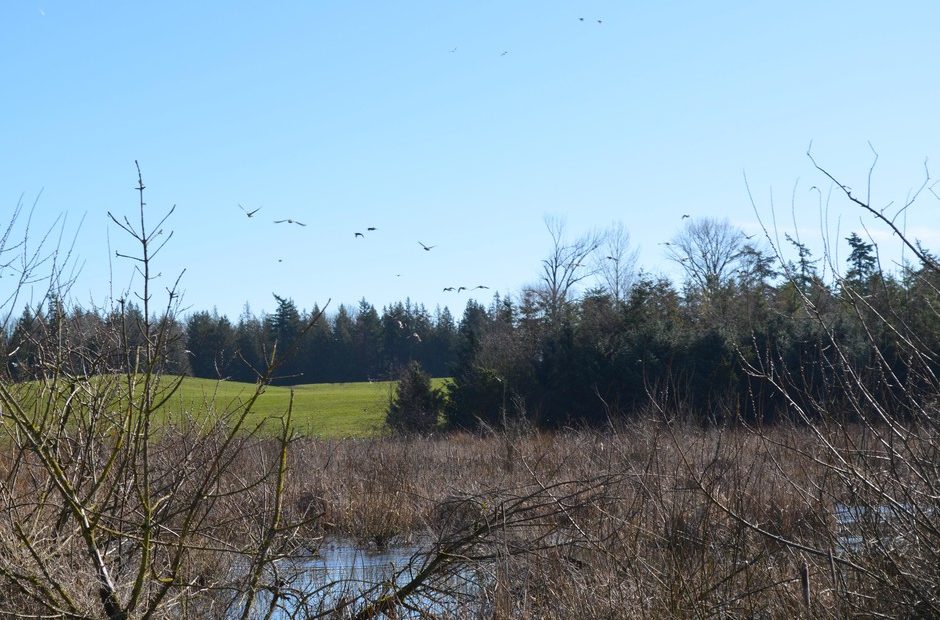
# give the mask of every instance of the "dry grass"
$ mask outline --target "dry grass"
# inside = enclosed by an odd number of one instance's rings
[[[365,619],[449,589],[456,578],[472,581],[470,590],[445,595],[449,616],[506,618],[661,617],[712,618],[888,616],[935,617],[940,596],[940,503],[936,494],[939,438],[935,426],[882,428],[873,424],[778,425],[772,428],[711,428],[668,422],[662,416],[625,424],[614,430],[545,432],[523,429],[500,434],[331,440],[306,437],[279,440],[264,432],[234,434],[221,423],[210,429],[200,419],[163,429],[148,446],[151,493],[160,509],[147,596],[161,587],[160,574],[172,574],[172,590],[154,617],[228,617],[244,606],[244,591],[267,592],[281,579],[270,571],[315,551],[324,537],[352,538],[368,549],[412,542],[428,550],[418,561],[426,568],[410,591],[377,589],[345,607]],[[96,577],[74,528],[63,526],[66,506],[41,465],[37,451],[13,451],[17,443],[7,429],[10,449],[0,455],[0,572],[20,587],[0,596],[0,610],[49,613],[28,598],[56,598],[29,592],[54,585],[69,594],[71,606],[96,618]],[[98,541],[113,571],[117,596],[129,597],[141,548],[131,525],[141,512],[132,467],[105,483],[103,499],[87,505],[102,519]],[[106,433],[94,433],[63,423],[47,434],[58,463],[88,487],[112,450]],[[257,585],[246,586],[245,569],[270,540]],[[178,567],[171,573],[176,531],[190,532]],[[316,584],[307,584],[284,599],[317,601]],[[280,486],[278,458],[286,440],[286,484]],[[840,505],[857,511],[856,524],[839,522]],[[217,458],[222,460],[209,488],[203,474]],[[34,584],[18,574],[42,576]]]
[[[842,537],[848,530],[835,519],[837,504],[860,501],[861,496],[834,473],[818,438],[798,426],[767,431],[678,429],[656,421],[632,423],[614,432],[577,431],[482,437],[455,435],[449,437],[334,441],[300,440],[293,446],[288,502],[298,519],[305,511],[318,513],[307,534],[351,536],[365,545],[388,545],[408,539],[442,541],[481,522],[490,526],[463,564],[487,576],[479,582],[477,611],[493,617],[571,618],[592,617],[841,617],[846,614],[918,613],[917,594],[896,590],[906,569],[938,573],[926,563],[936,552],[924,527],[937,527],[936,504],[921,528],[928,536],[905,550],[847,548]],[[522,498],[518,511],[543,510],[524,525],[500,528],[498,514]],[[544,498],[580,487],[592,491],[545,511]],[[809,607],[800,573],[805,564],[809,571]],[[868,532],[884,541],[898,532]],[[870,470],[872,455],[859,463]],[[888,530],[907,527],[889,522]]]
[[[350,537],[369,549],[413,542],[428,548],[424,563],[444,556],[410,596],[421,597],[458,576],[472,575],[472,594],[458,597],[462,616],[500,618],[744,618],[877,616],[932,617],[938,579],[938,502],[919,494],[918,476],[886,459],[891,450],[865,429],[845,428],[823,437],[802,426],[779,426],[772,429],[710,429],[645,419],[611,431],[519,432],[498,435],[326,440],[300,437],[291,442],[283,500],[285,532],[277,551],[285,559],[315,551],[323,537]],[[215,617],[238,597],[240,549],[251,549],[264,534],[274,496],[278,441],[245,436],[231,452],[234,459],[199,513],[200,522],[165,617]],[[43,492],[42,475],[23,475],[35,462],[3,456],[0,466],[7,477],[13,464],[21,470],[8,494],[0,524],[0,540],[14,541],[15,510],[37,510],[30,518],[44,546],[31,551],[15,544],[3,547],[6,566],[34,566],[33,551],[50,567],[49,577],[71,592],[87,592],[76,607],[94,609],[93,574],[82,561],[79,538],[55,528],[63,506],[49,497],[38,510],[25,500]],[[224,435],[176,431],[153,444],[153,484],[174,486],[181,494]],[[884,506],[886,497],[918,498],[916,507],[906,499],[897,515],[846,525],[837,520],[837,506],[846,504],[868,509]],[[911,452],[936,465],[937,437],[922,436]],[[370,617],[380,590],[346,608]],[[29,610],[29,604],[0,596],[2,608]],[[846,535],[864,536],[864,545],[846,544]],[[835,464],[827,443],[847,460]],[[800,575],[806,566],[809,600]],[[116,562],[117,580],[127,579]]]

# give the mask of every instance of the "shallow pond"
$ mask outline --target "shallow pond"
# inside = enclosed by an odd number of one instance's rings
[[[282,578],[283,587],[273,618],[280,620],[318,617],[330,610],[345,606],[351,609],[360,607],[365,600],[373,601],[390,591],[393,583],[399,587],[409,582],[421,569],[426,558],[426,548],[416,545],[407,545],[381,549],[360,546],[351,540],[335,539],[321,545],[314,554],[282,566],[283,574],[293,576]],[[447,581],[447,593],[439,592],[433,595],[429,592],[413,596],[408,602],[415,610],[398,615],[402,618],[451,615],[458,609],[467,610],[468,601],[481,583],[482,576],[465,571]],[[258,594],[256,610],[267,610],[273,594],[270,590]]]
[[[871,546],[879,547],[883,551],[904,545],[911,528],[911,520],[918,514],[929,516],[935,514],[932,509],[902,503],[894,505],[885,504],[868,506],[844,504],[835,504],[834,515],[838,530],[837,540],[840,552],[860,552]]]

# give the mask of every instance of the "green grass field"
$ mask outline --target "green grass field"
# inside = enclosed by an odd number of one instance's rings
[[[274,433],[279,426],[274,418],[282,416],[287,412],[291,390],[294,390],[293,423],[300,433],[322,437],[361,437],[385,433],[384,420],[390,396],[394,393],[395,382],[359,382],[361,383],[310,384],[287,387],[267,387],[255,405],[248,419],[248,427],[264,422],[263,428]],[[163,408],[164,415],[172,420],[181,413],[189,413],[199,418],[232,409],[245,402],[255,392],[254,384],[191,378],[186,378],[178,391]],[[431,379],[434,387],[442,387],[448,379]]]

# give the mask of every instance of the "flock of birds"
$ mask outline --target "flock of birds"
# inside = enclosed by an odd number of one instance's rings
[[[448,286],[443,288],[443,292],[450,292],[461,293],[465,291],[471,291],[491,288],[485,285],[477,285],[473,287],[461,286]],[[308,226],[303,222],[292,218],[272,220],[276,224],[283,224],[296,225],[302,227]],[[237,204],[248,218],[254,218],[262,208],[246,209],[243,205]],[[429,245],[419,240],[418,243],[425,252],[429,252],[437,246],[435,245]],[[358,231],[353,233],[355,239],[365,239],[365,233]],[[366,228],[366,232],[372,232],[377,231],[377,227],[371,226]],[[419,334],[415,333],[410,336],[420,342]],[[598,18],[593,20],[599,25],[603,24],[603,20]],[[505,56],[509,54],[509,50],[505,50],[501,52],[500,56]],[[450,53],[456,53],[459,48],[455,47],[450,49]],[[577,21],[582,22],[587,21],[585,17],[579,17]],[[399,322],[400,329],[405,327]],[[277,262],[283,262],[283,259],[279,258]],[[397,278],[402,274],[396,274]]]
[[[464,286],[447,286],[442,289],[442,292],[450,292],[461,293],[465,291],[484,290],[490,289],[490,287],[485,285],[477,285],[472,287]],[[307,224],[291,218],[286,218],[272,221],[276,224],[286,223],[305,227]],[[260,211],[262,206],[251,210],[246,209],[243,205],[239,204],[239,208],[245,213],[248,218],[253,218]],[[438,245],[429,245],[419,240],[417,242],[424,251],[429,252]],[[357,231],[353,233],[355,239],[365,239],[365,233]],[[366,232],[374,232],[379,229],[373,225],[366,228]],[[421,342],[421,338],[416,332],[409,336],[419,342]],[[613,256],[607,256],[605,258],[619,263],[619,259]],[[674,245],[671,242],[668,241],[658,244],[668,246]],[[684,214],[680,217],[683,220],[690,218],[690,214]],[[399,319],[398,323],[399,329],[405,329],[404,325]],[[688,258],[679,258],[680,262],[686,262]],[[751,239],[754,235],[749,235],[745,239]],[[400,272],[395,276],[400,277]],[[278,259],[279,263],[284,259]],[[597,23],[602,23],[600,19]]]
[[[500,53],[500,57],[508,56],[510,50],[505,50]],[[603,20],[598,18],[593,20],[599,25],[604,24]],[[455,47],[449,50],[450,53],[456,53],[459,47]],[[584,22],[589,21],[584,17],[579,17],[578,20],[580,22]]]
[[[461,293],[465,291],[482,290],[487,290],[491,287],[484,285],[477,285],[472,287],[462,286],[448,286],[443,288],[443,292],[452,292]],[[272,221],[276,224],[280,224],[284,223],[297,225],[306,228],[306,224],[298,220],[291,218],[285,218]],[[241,203],[237,205],[248,218],[254,218],[256,214],[260,211],[262,207],[258,207],[250,210],[245,208]],[[429,245],[419,240],[417,242],[424,251],[429,252],[438,245]],[[358,231],[353,232],[354,239],[365,238],[365,233]],[[419,342],[421,342],[420,334],[414,333],[409,336]],[[379,229],[375,226],[370,226],[365,229],[368,232],[374,232]],[[399,329],[405,329],[404,325],[399,319],[398,323]],[[278,262],[284,262],[279,257]],[[400,272],[395,277],[401,277]]]

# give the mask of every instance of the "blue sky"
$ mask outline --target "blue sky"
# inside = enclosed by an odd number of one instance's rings
[[[19,0],[0,7],[0,71],[4,95],[0,99],[0,216],[39,197],[34,230],[66,213],[70,232],[82,221],[75,249],[82,272],[71,293],[79,301],[102,303],[129,283],[131,265],[108,257],[132,246],[107,219],[106,213],[135,214],[134,160],[140,160],[153,217],[175,203],[174,237],[158,261],[164,287],[182,268],[186,305],[237,316],[247,301],[255,312],[273,309],[272,291],[292,298],[302,307],[367,299],[378,306],[407,298],[460,313],[467,298],[441,292],[444,286],[484,284],[511,294],[536,281],[540,260],[551,247],[542,217],[562,215],[572,236],[622,220],[640,251],[640,265],[650,272],[678,275],[658,244],[679,232],[682,215],[727,218],[750,234],[760,230],[744,184],[745,172],[761,217],[769,221],[772,202],[780,226],[818,247],[820,235],[819,197],[808,187],[824,183],[804,154],[812,139],[814,154],[849,186],[864,189],[874,146],[880,155],[873,182],[873,204],[900,201],[923,180],[925,157],[940,158],[937,3],[796,2],[786,3],[614,2],[311,2],[89,3]],[[935,249],[940,248],[940,208],[929,194],[908,213],[907,228]],[[872,224],[842,201],[834,200],[825,215],[833,239]],[[891,261],[896,242],[870,228]],[[272,224],[281,217],[301,220],[307,227]],[[237,207],[262,209],[250,220]],[[417,241],[438,247],[425,253]],[[370,225],[379,230],[356,239]]]

